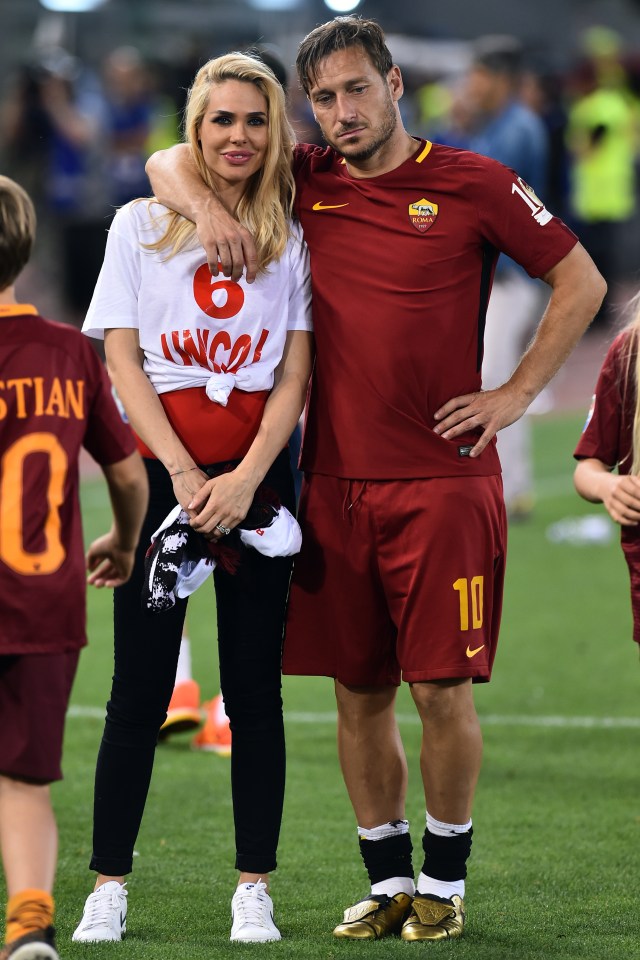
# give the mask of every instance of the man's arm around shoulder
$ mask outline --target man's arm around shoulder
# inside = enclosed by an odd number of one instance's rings
[[[236,220],[215,194],[203,181],[192,158],[190,147],[186,144],[179,144],[165,150],[155,152],[147,161],[146,170],[156,197],[162,203],[196,224],[198,236],[205,250],[212,275],[218,276],[220,269],[225,276],[235,281],[239,280],[246,266],[246,281],[252,283],[257,273],[257,257],[255,244],[251,233]]]

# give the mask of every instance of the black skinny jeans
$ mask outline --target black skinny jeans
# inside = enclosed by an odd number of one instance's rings
[[[221,689],[232,732],[231,777],[236,849],[236,869],[261,875],[275,869],[285,784],[285,749],[281,691],[281,655],[284,619],[292,558],[267,558],[254,550],[242,547],[242,562],[234,576],[216,568],[214,574],[217,614]],[[130,581],[114,591],[115,664],[111,695],[97,763],[94,799],[93,855],[89,867],[105,875],[120,876],[132,871],[132,859],[149,787],[159,729],[164,722],[174,684],[187,600],[180,600],[168,611],[152,614],[142,608],[143,559],[152,534],[176,503],[172,483],[165,468],[157,461],[145,459],[150,485],[150,503]],[[288,453],[285,449],[277,458],[263,482],[277,492],[283,505],[295,512],[294,488]],[[256,790],[260,789],[260,806],[256,808]]]

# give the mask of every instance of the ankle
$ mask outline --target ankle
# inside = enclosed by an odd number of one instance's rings
[[[124,884],[124,876],[110,876],[98,874],[94,888],[94,892],[100,887],[106,883],[114,881],[122,885]]]
[[[267,892],[269,891],[269,874],[258,874],[246,872],[241,872],[238,879],[238,886],[245,884],[256,884],[261,882],[265,884]]]

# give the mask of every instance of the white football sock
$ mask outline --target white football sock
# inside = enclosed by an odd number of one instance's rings
[[[401,835],[409,832],[409,820],[398,820],[390,822],[371,828],[365,828],[358,826],[358,839],[375,841],[385,839],[389,837]]]
[[[450,899],[453,895],[457,895],[463,898],[465,891],[465,880],[451,881],[443,881],[429,877],[421,872],[419,875],[417,883],[417,893],[425,895],[434,895],[443,898]]]
[[[415,893],[415,885],[412,878],[404,877],[393,877],[371,885],[371,893],[375,896],[385,894],[390,897],[401,892],[413,897]]]
[[[431,816],[427,810],[426,817],[426,826],[430,833],[440,836],[451,836],[468,832],[472,826],[472,822],[471,818],[466,824],[453,824],[440,821]]]

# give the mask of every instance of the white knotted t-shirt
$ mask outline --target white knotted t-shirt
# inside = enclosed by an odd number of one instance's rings
[[[139,343],[144,355],[143,369],[158,394],[194,387],[204,387],[212,401],[225,405],[233,387],[249,392],[268,390],[273,386],[275,369],[282,356],[287,330],[312,330],[308,251],[298,224],[293,224],[285,254],[249,285],[243,277],[238,281],[211,275],[203,249],[197,240],[186,249],[167,259],[167,251],[150,251],[143,246],[158,239],[165,230],[167,208],[155,201],[135,201],[118,210],[109,232],[104,261],[82,331],[92,337],[103,338],[105,329],[128,328],[139,330]]]

